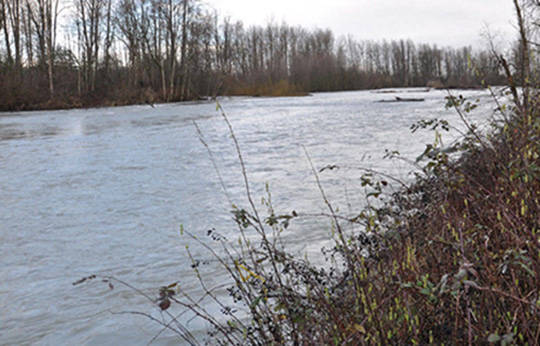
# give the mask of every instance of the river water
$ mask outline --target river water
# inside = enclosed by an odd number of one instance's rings
[[[206,148],[201,144],[193,122],[198,124],[212,152],[230,197],[235,204],[247,207],[241,172],[230,134],[214,103],[192,103],[58,111],[46,111],[0,114],[0,344],[79,344],[96,345],[147,344],[161,328],[143,317],[118,312],[141,311],[160,318],[157,309],[138,293],[116,282],[113,290],[98,279],[75,287],[72,282],[91,274],[112,275],[155,297],[160,286],[179,280],[184,290],[197,294],[198,290],[185,249],[188,244],[196,259],[211,260],[211,256],[179,232],[181,226],[202,238],[210,228],[232,240],[238,237],[231,219],[230,208]],[[340,169],[321,173],[322,185],[335,205],[343,214],[354,213],[364,205],[363,190],[359,182],[363,167],[384,171],[402,180],[410,180],[412,167],[403,161],[383,160],[385,149],[400,151],[402,156],[414,160],[434,138],[433,132],[422,131],[412,134],[408,127],[418,120],[437,117],[463,128],[455,111],[444,109],[446,92],[399,89],[397,94],[362,92],[319,93],[310,97],[288,98],[233,98],[220,101],[233,127],[242,150],[256,203],[260,202],[268,183],[277,211],[318,213],[326,211],[303,148],[307,150],[317,168],[335,163]],[[307,219],[291,226],[284,236],[292,251],[318,261],[320,247],[329,242],[329,220]],[[492,107],[486,91],[458,91],[466,97],[485,99],[478,111],[471,116],[473,120],[484,119]],[[211,283],[218,284],[227,279],[219,266],[210,261],[203,270]],[[425,102],[395,103],[376,103],[382,99],[393,99],[395,95],[426,98]],[[165,331],[154,344],[176,344],[179,340]],[[204,322],[184,320],[187,328],[202,334]],[[444,138],[448,142],[458,134],[454,131]]]

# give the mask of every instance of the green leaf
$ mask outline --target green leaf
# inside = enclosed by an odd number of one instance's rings
[[[425,295],[429,295],[431,294],[431,290],[428,288],[422,288],[424,289],[420,290],[420,294],[421,293]]]
[[[250,308],[252,308],[252,309],[256,307],[260,302],[262,300],[263,296],[262,295],[258,297],[250,304]]]
[[[490,334],[487,341],[491,343],[493,343],[497,342],[501,340],[501,337],[497,334],[493,333],[491,334]]]
[[[528,266],[521,262],[518,262],[518,263],[531,277],[535,277],[535,272],[532,271]]]

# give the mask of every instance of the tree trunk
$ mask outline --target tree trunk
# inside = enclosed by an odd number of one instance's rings
[[[520,38],[520,52],[519,50],[521,66],[519,66],[521,74],[521,84],[523,88],[523,99],[522,104],[525,112],[527,111],[529,103],[529,96],[530,74],[529,45],[526,30],[525,22],[523,17],[521,8],[518,0],[513,0],[517,15]]]
[[[187,36],[188,22],[187,17],[189,8],[188,5],[188,0],[183,0],[182,28],[182,32],[181,55],[181,85],[180,96],[182,100],[185,100],[186,88],[188,79],[187,78]]]
[[[8,17],[7,4],[5,3],[9,0],[1,0],[0,3],[0,16],[2,19],[2,27],[3,25],[5,44],[6,48],[7,60],[10,65],[13,63],[13,58],[12,56],[10,40],[8,26]]]

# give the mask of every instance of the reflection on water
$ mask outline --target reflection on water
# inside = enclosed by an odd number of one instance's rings
[[[160,286],[179,280],[184,290],[197,294],[198,289],[184,250],[187,243],[194,255],[203,260],[211,259],[201,247],[178,234],[181,226],[202,237],[211,227],[234,242],[236,236],[225,197],[205,149],[200,142],[192,122],[196,121],[203,131],[234,203],[246,205],[239,168],[227,128],[212,103],[145,106],[7,114],[0,116],[0,248],[3,263],[0,267],[1,344],[145,344],[161,329],[145,319],[110,313],[128,310],[139,310],[159,315],[145,299],[131,290],[118,286],[113,291],[97,281],[74,288],[71,283],[84,276],[96,273],[115,276],[151,294]],[[264,194],[264,183],[270,183],[273,199],[278,211],[325,211],[301,146],[305,146],[318,167],[334,163],[342,168],[320,174],[325,191],[343,213],[353,213],[361,207],[363,190],[359,183],[360,171],[353,167],[362,166],[383,170],[406,180],[411,168],[404,163],[382,160],[385,149],[398,150],[406,157],[415,158],[433,138],[433,133],[409,133],[408,126],[420,119],[440,116],[457,123],[457,115],[444,110],[444,92],[421,93],[426,102],[405,104],[375,102],[383,96],[367,92],[327,93],[304,98],[237,98],[221,100],[243,149],[249,176],[258,201]],[[294,223],[283,236],[291,251],[309,254],[315,261],[319,260],[318,249],[329,240],[328,220],[315,219]],[[225,276],[214,261],[204,268],[212,284],[222,283]],[[190,329],[202,331],[206,326],[186,315],[184,321]],[[177,340],[164,332],[157,344],[174,344]],[[467,95],[482,96],[480,91],[466,91]]]

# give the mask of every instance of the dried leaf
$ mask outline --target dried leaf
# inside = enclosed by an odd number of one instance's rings
[[[161,310],[166,310],[170,307],[171,303],[169,299],[165,298],[167,299],[163,299],[159,304],[160,309],[161,307]]]
[[[362,334],[366,334],[366,330],[365,329],[362,325],[358,324],[354,324],[354,327],[356,331]]]

